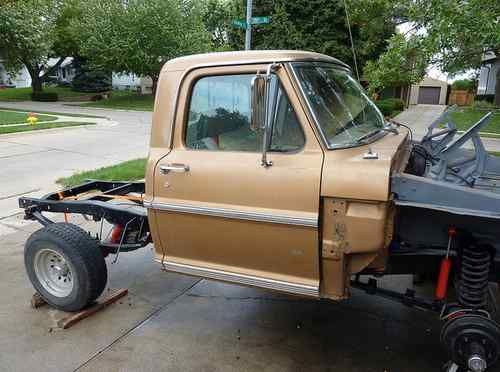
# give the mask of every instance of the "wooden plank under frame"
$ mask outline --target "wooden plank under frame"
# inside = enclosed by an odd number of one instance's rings
[[[113,290],[108,293],[105,297],[93,305],[85,309],[72,313],[67,313],[68,315],[60,319],[57,323],[59,328],[66,329],[71,327],[80,321],[84,319],[93,315],[113,303],[117,301],[128,294],[128,289],[124,288],[120,288],[122,289]],[[31,306],[34,308],[38,308],[42,306],[46,303],[41,296],[36,292],[31,299]]]

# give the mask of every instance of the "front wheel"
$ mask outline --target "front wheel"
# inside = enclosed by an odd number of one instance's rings
[[[78,311],[93,303],[100,295],[106,286],[107,278],[107,267],[103,256],[96,240],[90,237],[86,231],[75,225],[67,223],[54,223],[42,228],[31,235],[25,246],[24,257],[26,270],[32,284],[44,300],[55,308],[65,311]]]

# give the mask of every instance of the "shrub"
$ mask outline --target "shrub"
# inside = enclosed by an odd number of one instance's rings
[[[84,70],[77,74],[74,78],[72,82],[72,90],[79,92],[92,93],[96,93],[103,92],[111,90],[111,75],[101,71],[88,71]]]
[[[495,110],[497,107],[492,103],[488,101],[484,100],[475,100],[473,104],[472,103],[472,108],[482,110]]]
[[[475,81],[468,79],[461,79],[463,80],[458,80],[452,83],[452,88],[455,90],[465,90],[471,92],[473,92],[475,89]]]
[[[476,100],[479,101],[486,101],[492,103],[494,102],[494,98],[495,98],[494,94],[479,94],[476,96]]]
[[[375,102],[377,106],[381,112],[384,116],[389,116],[392,114],[393,110],[393,105],[385,100],[381,100]]]
[[[403,100],[396,98],[387,98],[389,99],[385,99],[377,101],[375,103],[380,110],[384,116],[390,116],[396,111],[403,111],[405,105]]]
[[[54,92],[46,92],[42,91],[40,92],[35,92],[31,93],[31,99],[32,101],[49,102],[54,102],[58,101],[58,94]]]

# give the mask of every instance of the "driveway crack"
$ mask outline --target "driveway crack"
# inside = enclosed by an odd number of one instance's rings
[[[189,291],[201,281],[204,279],[199,279],[191,285],[170,300],[166,303],[162,305],[152,312],[144,319],[124,333],[118,337],[109,344],[99,350],[95,353],[88,359],[73,370],[75,372],[86,366],[101,355],[123,339],[145,324],[151,319],[157,315],[180,297],[187,293]]]

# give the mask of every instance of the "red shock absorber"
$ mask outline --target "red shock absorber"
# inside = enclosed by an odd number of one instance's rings
[[[114,244],[119,244],[121,240],[123,231],[123,226],[119,224],[115,224],[112,230],[110,242]]]
[[[448,230],[448,234],[449,238],[447,250],[446,255],[441,262],[440,270],[437,282],[435,293],[435,299],[441,301],[445,299],[447,295],[448,286],[452,263],[451,259],[449,256],[453,237],[456,235],[456,231],[452,226]]]

